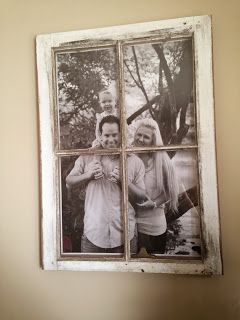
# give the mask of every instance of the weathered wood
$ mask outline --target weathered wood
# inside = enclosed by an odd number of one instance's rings
[[[49,270],[88,270],[154,272],[181,274],[218,275],[222,272],[220,244],[220,233],[218,213],[217,183],[215,150],[212,69],[211,18],[207,16],[191,17],[123,26],[78,31],[74,32],[43,35],[37,36],[37,59],[38,71],[39,103],[41,150],[41,178],[42,186],[41,190],[42,202],[42,260],[43,268]],[[52,52],[58,50],[63,51],[73,48],[76,43],[80,46],[90,39],[94,40],[94,45],[100,45],[108,39],[125,43],[136,43],[156,36],[160,39],[170,39],[182,37],[194,37],[195,80],[196,94],[196,112],[198,140],[199,179],[200,183],[199,194],[199,199],[201,206],[202,241],[205,249],[201,260],[195,261],[178,257],[167,260],[156,256],[157,262],[150,259],[136,259],[124,260],[120,257],[96,257],[84,255],[69,256],[61,252],[60,208],[59,203],[60,196],[59,192],[60,186],[60,153],[56,153],[54,132],[53,128],[56,123],[54,117],[56,89],[53,85],[54,81],[54,64]],[[180,200],[179,213],[190,207],[189,199],[184,197]],[[194,206],[196,193],[193,189],[189,196]],[[130,116],[127,123],[131,123],[135,117]],[[167,212],[168,220],[171,221],[171,212]],[[143,107],[144,111],[150,108],[148,104]],[[157,101],[156,96],[150,105]],[[66,47],[67,42],[72,46]],[[182,83],[179,78],[180,88]],[[185,103],[178,106],[182,107]]]

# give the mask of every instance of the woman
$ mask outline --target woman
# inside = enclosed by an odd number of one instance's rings
[[[166,235],[167,225],[164,210],[164,205],[168,200],[170,203],[170,208],[177,211],[178,201],[178,185],[173,166],[167,152],[163,151],[153,152],[139,153],[138,155],[142,160],[145,167],[145,184],[148,200],[138,205],[137,212],[138,238],[139,244],[139,249],[145,247],[148,253],[164,253],[166,245]],[[162,146],[163,144],[158,125],[153,119],[143,119],[136,122],[136,129],[134,139],[134,145],[138,147],[143,147]]]

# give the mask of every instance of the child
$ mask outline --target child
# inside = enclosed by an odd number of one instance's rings
[[[110,91],[106,90],[104,90],[99,92],[99,102],[103,112],[99,113],[96,114],[96,119],[97,119],[95,132],[96,138],[93,142],[92,145],[93,148],[96,148],[101,147],[101,137],[100,139],[101,134],[99,130],[99,124],[104,117],[111,115],[118,116],[116,108],[116,104],[115,99]]]

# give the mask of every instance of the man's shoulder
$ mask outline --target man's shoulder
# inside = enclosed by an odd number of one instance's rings
[[[79,163],[86,164],[92,161],[93,159],[93,155],[81,155],[76,159],[75,163]]]
[[[142,166],[143,164],[142,160],[136,155],[134,154],[130,154],[128,157],[128,163],[129,165],[133,165]]]

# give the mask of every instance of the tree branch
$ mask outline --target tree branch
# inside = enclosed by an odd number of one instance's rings
[[[162,70],[163,72],[162,63],[160,59],[159,62],[159,81],[158,86],[159,94],[161,95],[163,91],[163,79]]]
[[[162,47],[158,44],[152,44],[152,46],[156,52],[162,64],[162,68],[164,71],[164,72],[168,86],[172,93],[173,91],[174,93],[174,86],[170,71],[165,58]]]
[[[149,102],[149,100],[145,89],[141,79],[139,68],[138,61],[136,53],[134,46],[132,46],[132,50],[133,52],[134,58],[136,69],[136,71],[138,78],[141,88],[142,92],[145,97],[146,101]]]
[[[158,94],[157,96],[156,96],[143,106],[130,116],[127,119],[127,124],[130,125],[134,119],[140,115],[145,111],[151,106],[155,103],[157,102],[160,97]]]
[[[176,123],[177,111],[175,94],[175,90],[173,81],[171,75],[171,73],[164,55],[163,51],[163,47],[158,44],[153,44],[152,46],[156,52],[159,58],[162,63],[162,68],[163,68],[166,79],[168,85],[169,93],[169,100],[171,116],[170,130],[170,134],[172,135],[176,134]]]
[[[133,80],[137,86],[141,89],[142,89],[141,86],[135,78],[127,63],[126,64],[126,60],[124,60],[124,63]]]
[[[165,211],[167,223],[170,223],[182,216],[185,213],[193,207],[197,206],[198,204],[198,197],[197,186],[194,186],[186,191],[186,192],[181,193],[178,198],[179,201],[178,210],[179,211],[175,212],[174,211],[170,209],[170,205],[168,203],[165,209]]]

